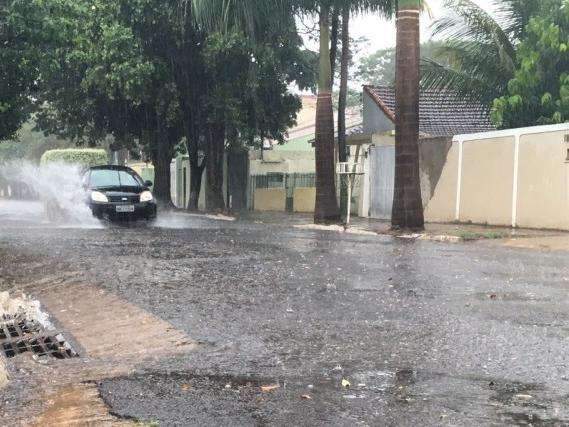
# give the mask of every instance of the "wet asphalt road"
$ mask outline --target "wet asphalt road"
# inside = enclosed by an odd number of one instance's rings
[[[202,344],[198,352],[161,361],[158,367],[147,369],[142,363],[135,375],[103,381],[99,386],[103,398],[117,416],[175,425],[569,425],[569,296],[569,269],[567,254],[516,250],[476,243],[452,244],[402,240],[389,237],[358,236],[246,222],[229,222],[184,215],[165,217],[154,226],[82,228],[61,228],[35,221],[33,212],[16,218],[0,211],[0,291],[18,289],[47,277],[57,282],[84,283],[101,286],[167,321]],[[278,383],[281,387],[269,393],[261,393],[259,386]],[[351,383],[350,389],[341,387],[343,377]]]

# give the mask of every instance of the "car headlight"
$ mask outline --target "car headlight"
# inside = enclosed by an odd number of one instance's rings
[[[140,202],[148,202],[153,200],[153,196],[151,192],[149,191],[143,191],[140,195]]]
[[[104,194],[98,191],[94,191],[92,192],[91,193],[91,200],[95,202],[107,203],[109,201],[107,196]]]

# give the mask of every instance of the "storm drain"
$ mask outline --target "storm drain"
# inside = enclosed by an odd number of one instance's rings
[[[0,341],[11,340],[9,339],[20,338],[30,334],[37,333],[41,330],[41,326],[37,322],[33,321],[29,321],[20,317],[11,319],[6,317],[3,322],[0,323]]]
[[[0,349],[7,358],[12,358],[22,353],[29,352],[41,357],[48,356],[60,359],[66,359],[79,356],[67,341],[61,333],[48,333],[39,323],[18,317],[13,319],[4,319],[0,324]]]

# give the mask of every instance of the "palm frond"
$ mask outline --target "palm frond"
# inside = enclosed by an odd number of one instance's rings
[[[492,14],[481,7],[472,0],[444,0],[449,13],[432,24],[433,36],[444,40],[435,57],[423,62],[423,86],[433,89],[446,89],[453,88],[465,96],[485,102],[491,102],[495,98],[501,96],[506,90],[508,81],[513,78],[516,62],[516,43],[531,16],[538,6],[539,0],[500,0]]]
[[[475,41],[496,44],[505,54],[504,59],[512,62],[515,57],[515,48],[509,35],[504,28],[512,23],[508,21],[499,21],[487,11],[475,3],[471,0],[445,0],[445,6],[452,13],[436,21],[433,25],[433,36],[448,39],[470,40]]]
[[[533,16],[539,11],[543,4],[543,0],[505,0],[498,3],[496,9],[496,14],[501,17],[503,24],[504,31],[516,42],[520,40],[531,17]]]
[[[422,75],[421,84],[421,88],[427,90],[451,90],[461,96],[488,106],[490,107],[491,102],[495,98],[494,89],[488,81],[481,76],[473,76],[461,71],[442,64],[430,59],[423,59],[421,62],[421,71]]]
[[[271,28],[277,28],[284,24],[288,25],[292,16],[292,7],[293,3],[289,0],[273,0],[269,2],[265,0],[194,0],[192,4],[193,16],[198,27],[208,30],[212,30],[226,32],[230,30],[238,29],[247,32],[250,36],[257,37],[263,34],[264,30]]]

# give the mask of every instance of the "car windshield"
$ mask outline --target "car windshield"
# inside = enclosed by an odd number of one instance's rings
[[[91,170],[89,182],[91,188],[125,186],[130,186],[139,187],[144,185],[143,181],[136,173],[124,170],[101,169]]]

